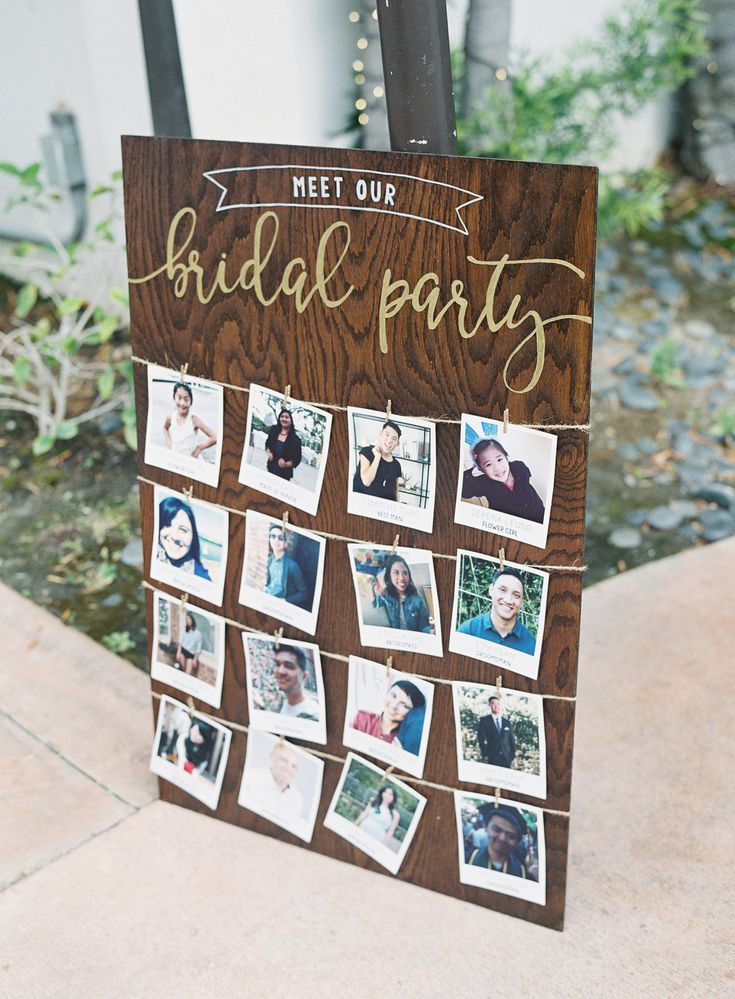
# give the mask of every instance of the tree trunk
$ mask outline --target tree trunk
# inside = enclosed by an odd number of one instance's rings
[[[711,177],[717,184],[724,185],[735,182],[735,8],[730,0],[701,0],[701,10],[708,15],[707,38],[711,48],[710,53],[697,61],[698,74],[685,84],[682,94],[682,144],[681,155],[684,165],[696,176],[702,179]]]
[[[511,23],[512,0],[469,0],[465,30],[464,61],[464,79],[461,115],[466,119],[482,108],[491,89],[509,96],[510,82],[507,76]]]

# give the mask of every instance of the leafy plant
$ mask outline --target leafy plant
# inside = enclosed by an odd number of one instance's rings
[[[735,409],[721,409],[714,414],[714,421],[709,429],[709,433],[727,443],[729,443],[735,440]]]
[[[122,632],[112,632],[102,637],[101,641],[104,646],[112,652],[116,654],[122,654],[135,648],[136,643],[130,636],[127,630]]]
[[[461,151],[487,156],[548,162],[602,162],[613,150],[620,121],[633,115],[653,98],[676,87],[693,74],[692,59],[707,52],[704,30],[705,16],[698,10],[698,0],[638,0],[626,4],[616,16],[606,19],[598,36],[570,49],[561,61],[519,54],[511,58],[509,69],[510,88],[488,88],[483,107],[458,122],[458,137]],[[605,234],[623,226],[633,235],[647,222],[661,217],[669,182],[661,169],[607,175],[601,178],[600,231]],[[454,54],[457,83],[461,89],[464,69],[461,54]]]
[[[680,345],[670,338],[665,338],[657,346],[652,356],[650,372],[661,384],[671,388],[681,388],[684,384],[684,379],[680,364]]]
[[[49,248],[19,242],[10,253],[0,256],[0,270],[15,275],[22,272],[28,276],[11,295],[12,317],[8,329],[0,330],[0,410],[26,413],[36,422],[37,434],[32,449],[37,456],[49,452],[56,442],[68,440],[77,435],[81,425],[110,411],[121,409],[128,443],[134,447],[134,414],[131,395],[132,368],[126,351],[115,344],[115,336],[124,328],[128,302],[126,291],[113,287],[113,275],[120,255],[98,254],[101,244],[116,242],[112,227],[117,215],[118,189],[114,186],[100,186],[91,193],[91,198],[109,197],[109,213],[97,224],[90,240],[65,247],[46,223]],[[8,212],[21,205],[31,208],[36,217],[47,223],[49,209],[59,195],[45,188],[39,178],[39,163],[22,169],[7,163],[0,163],[0,170],[16,179],[19,188],[6,205]],[[94,258],[96,272],[103,271],[94,296],[78,295],[72,290],[81,286],[80,276]]]

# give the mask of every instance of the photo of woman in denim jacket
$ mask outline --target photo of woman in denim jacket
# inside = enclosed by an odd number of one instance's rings
[[[409,567],[404,558],[398,555],[392,555],[386,563],[384,571],[384,585],[381,585],[376,576],[372,581],[374,608],[383,607],[386,611],[389,627],[396,629],[434,634],[434,628],[430,621],[427,605],[414,584]]]

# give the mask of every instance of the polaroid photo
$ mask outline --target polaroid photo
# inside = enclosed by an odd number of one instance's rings
[[[366,646],[438,656],[443,655],[437,590],[432,553],[424,549],[398,548],[394,551],[390,546],[355,544],[347,544],[357,604],[361,644]]]
[[[216,708],[220,708],[225,659],[225,620],[193,605],[156,591],[154,595],[153,608],[154,632],[152,647],[151,676]]]
[[[499,559],[460,549],[457,554],[453,608],[448,650],[534,679],[538,676],[545,621],[549,573],[505,560],[502,570]]]
[[[400,768],[417,777],[422,777],[433,708],[434,685],[427,681],[359,657],[349,656],[348,684],[343,744]]]
[[[182,494],[160,486],[154,486],[154,527],[150,569],[152,578],[218,606],[222,606],[229,538],[229,513],[217,506],[201,501],[187,498]]]
[[[537,430],[509,424],[505,432],[503,420],[495,421],[462,413],[458,483],[455,510],[455,522],[543,549],[546,545],[554,486],[557,439],[555,435]]]
[[[433,422],[412,418],[391,416],[375,411],[347,407],[349,441],[350,469],[347,513],[365,516],[401,527],[414,528],[428,533],[432,533],[436,485],[436,453],[435,426]]]
[[[278,641],[266,635],[253,635],[242,633],[245,656],[250,729],[260,729],[321,744],[327,743],[325,698],[319,647],[314,644],[283,638]]]
[[[321,793],[324,763],[314,755],[270,733],[251,729],[248,735],[244,770],[237,801],[240,806],[256,813],[308,843],[312,839]]]
[[[458,843],[459,879],[461,883],[515,897],[541,905],[546,905],[546,865],[543,812],[529,805],[502,799],[496,804],[494,797],[454,790]]]
[[[412,788],[393,776],[388,777],[380,768],[351,752],[347,756],[340,779],[325,818],[324,825],[351,843],[394,874],[398,872],[415,832],[427,800]]]
[[[456,681],[452,683],[459,780],[508,790],[545,799],[547,790],[543,698],[539,695],[520,692],[494,686]]]
[[[194,711],[190,712],[186,705],[165,695],[161,699],[149,769],[154,773],[183,790],[213,810],[217,809],[230,745],[231,731],[212,718]]]
[[[313,515],[317,512],[328,454],[332,420],[331,414],[310,404],[285,397],[284,394],[252,383],[250,387],[244,450],[238,480],[258,491]]]
[[[240,603],[310,634],[315,634],[322,588],[326,545],[325,538],[289,524],[285,529],[282,521],[248,509],[246,517],[244,564],[239,596]]]
[[[147,369],[148,385],[148,409],[144,459],[145,463],[215,487],[218,485],[223,437],[223,389],[221,385],[187,375],[183,381],[177,371],[150,364]]]

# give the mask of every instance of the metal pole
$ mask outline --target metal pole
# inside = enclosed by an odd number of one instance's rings
[[[155,136],[192,137],[172,0],[139,0],[139,11],[148,79],[154,131]]]
[[[391,148],[398,151],[456,154],[456,128],[445,0],[377,0],[377,4]]]

